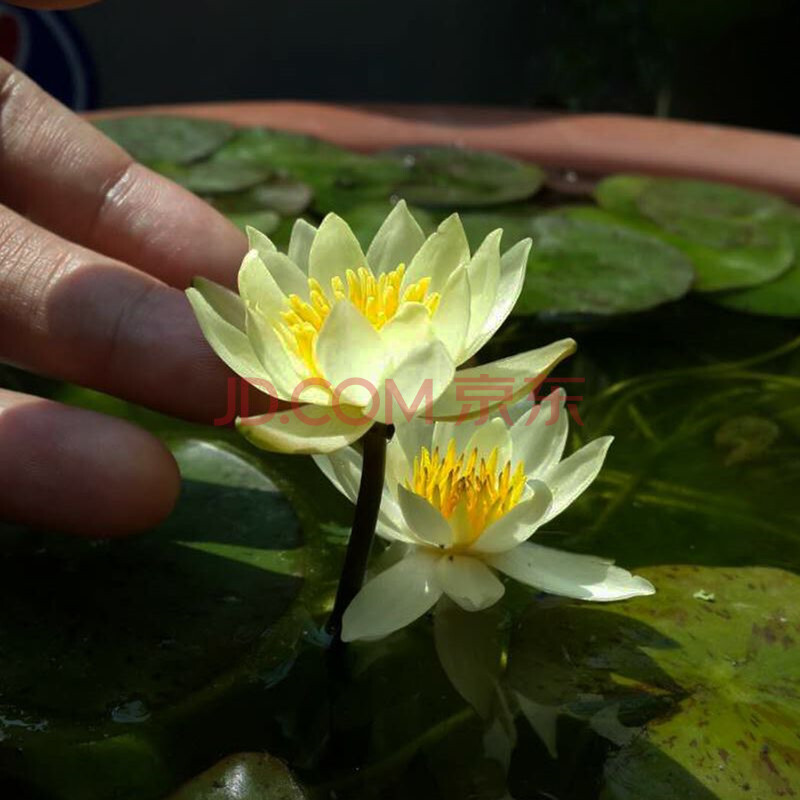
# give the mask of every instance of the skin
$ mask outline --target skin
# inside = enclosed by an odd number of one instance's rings
[[[0,62],[0,360],[52,377],[89,386],[179,417],[209,423],[225,414],[229,372],[206,344],[182,291],[196,274],[233,286],[246,246],[245,237],[228,221],[196,197],[133,161],[125,152],[57,102],[7,62]],[[129,423],[14,392],[0,391],[0,516],[7,520],[94,536],[125,535],[151,526],[170,513],[179,492],[179,475],[174,459],[157,439]],[[76,7],[85,2],[18,2],[35,8]]]

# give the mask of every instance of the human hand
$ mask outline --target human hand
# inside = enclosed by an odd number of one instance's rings
[[[69,112],[9,64],[0,59],[0,359],[46,375],[91,387],[188,419],[209,422],[225,413],[228,370],[207,346],[182,291],[198,273],[230,286],[246,248],[245,236],[201,200],[135,162],[88,123]],[[91,535],[120,535],[148,527],[167,515],[177,496],[180,481],[174,459],[157,439],[127,422],[0,389],[0,518]]]

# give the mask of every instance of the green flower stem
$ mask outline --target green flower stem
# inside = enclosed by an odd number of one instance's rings
[[[386,446],[393,434],[393,427],[376,422],[362,438],[363,452],[363,465],[353,522],[333,610],[326,627],[336,642],[340,639],[343,614],[362,586],[376,527],[385,479]]]

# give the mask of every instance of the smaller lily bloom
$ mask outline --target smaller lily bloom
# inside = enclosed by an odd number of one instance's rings
[[[613,437],[598,438],[562,460],[568,432],[568,414],[564,412],[565,393],[559,389],[538,405],[526,402],[510,409],[511,427],[499,415],[481,425],[440,422],[432,426],[418,419],[399,427],[387,450],[387,472],[377,532],[405,551],[402,559],[366,583],[343,615],[343,640],[379,638],[403,627],[429,611],[444,594],[467,611],[480,611],[498,602],[506,589],[495,573],[502,573],[539,590],[576,599],[605,602],[654,593],[652,583],[612,564],[611,560],[552,549],[528,541],[535,531],[561,513],[591,484],[601,468]],[[315,456],[316,463],[343,494],[356,502],[362,459],[354,449],[347,448],[327,456]]]
[[[497,379],[513,397],[521,397],[558,362],[574,350],[574,341],[567,339],[478,368],[454,371],[486,343],[510,313],[521,291],[531,242],[528,238],[500,254],[501,229],[491,233],[472,254],[458,215],[449,216],[427,239],[402,200],[395,205],[365,253],[345,220],[329,213],[318,228],[298,219],[285,255],[263,234],[248,228],[250,248],[238,273],[238,294],[200,277],[186,293],[203,333],[215,352],[231,369],[258,388],[285,401],[306,404],[288,413],[236,420],[241,433],[254,444],[266,450],[299,453],[331,452],[360,438],[374,422],[389,423],[423,412],[433,420],[483,414],[509,397],[502,396],[479,408],[465,410],[460,380]]]

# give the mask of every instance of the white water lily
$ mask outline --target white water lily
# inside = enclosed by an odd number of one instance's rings
[[[415,401],[427,403],[416,408],[437,419],[483,414],[501,402],[500,398],[468,412],[454,380],[455,368],[476,353],[508,316],[521,291],[530,244],[527,238],[500,256],[501,229],[491,233],[472,255],[458,215],[452,215],[427,239],[402,200],[395,206],[364,253],[349,226],[337,215],[328,213],[318,229],[299,219],[294,227],[287,254],[280,253],[266,236],[249,228],[250,248],[239,271],[238,294],[202,278],[186,291],[202,330],[214,350],[233,370],[258,388],[283,400],[306,403],[301,412],[237,420],[240,432],[261,448],[286,452],[331,452],[361,437],[373,422],[391,422],[414,409]],[[500,380],[509,394],[518,397],[531,388],[529,381],[543,375],[574,349],[574,341],[566,339],[542,348],[458,373],[458,378]]]
[[[538,405],[522,402],[510,410],[511,427],[500,415],[483,424],[441,422],[431,425],[418,418],[398,428],[388,447],[386,477],[377,532],[404,550],[403,558],[365,584],[343,616],[343,640],[381,637],[405,626],[431,609],[443,594],[468,611],[479,611],[496,603],[506,590],[496,571],[546,592],[589,601],[614,601],[655,592],[650,582],[614,565],[611,560],[552,549],[528,541],[540,526],[556,517],[588,487],[601,468],[613,437],[598,438],[562,460],[568,432],[568,414],[564,409],[565,394],[559,389]],[[339,490],[355,503],[358,489],[362,457],[352,447],[314,459]]]

